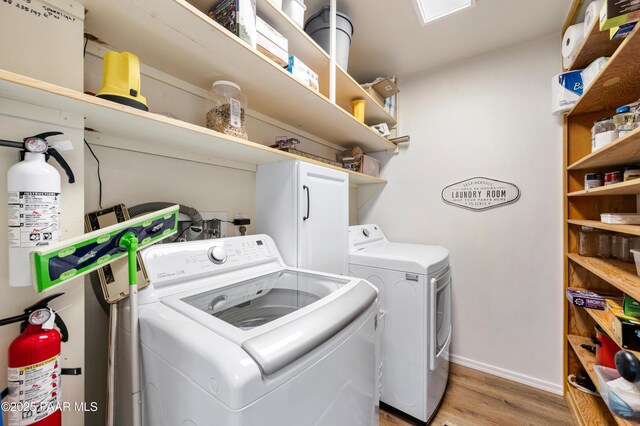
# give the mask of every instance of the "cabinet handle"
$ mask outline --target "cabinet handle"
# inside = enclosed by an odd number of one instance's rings
[[[305,221],[309,219],[310,215],[310,190],[308,186],[304,185],[303,184],[303,188],[306,192],[307,198],[307,212],[305,216],[303,217],[303,221]]]

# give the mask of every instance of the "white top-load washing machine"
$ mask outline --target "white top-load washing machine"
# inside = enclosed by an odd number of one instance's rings
[[[377,291],[372,285],[361,279],[289,268],[284,264],[272,239],[265,235],[241,237],[152,246],[142,253],[150,280],[150,286],[139,294],[139,306],[143,401],[143,423],[147,426],[203,425],[237,426],[276,425],[323,425],[330,426],[377,425],[377,368],[375,356],[377,341]],[[119,424],[130,424],[130,385],[127,356],[129,335],[128,308],[121,309],[118,358],[119,382],[118,386]]]
[[[422,421],[428,421],[437,408],[444,394],[448,378],[451,331],[451,272],[448,249],[437,246],[389,242],[378,225],[370,224],[349,227],[350,265],[350,275],[366,279],[379,289],[381,348],[381,361],[380,400],[385,403]]]

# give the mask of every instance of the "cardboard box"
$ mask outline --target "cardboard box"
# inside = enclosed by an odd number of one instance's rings
[[[606,294],[600,294],[584,290],[568,288],[566,291],[567,300],[574,305],[579,307],[597,310],[606,310],[607,304],[607,299],[610,299],[621,304],[622,298]]]
[[[207,15],[216,22],[240,38],[252,47],[256,48],[257,39],[256,18],[256,0],[217,0],[213,7],[212,6]]]
[[[600,29],[601,31],[624,25],[630,23],[640,21],[640,1],[636,0],[605,0],[604,4],[600,12]]]
[[[284,51],[278,46],[270,40],[266,38],[262,33],[258,33],[257,38],[257,50],[262,53],[281,67],[286,67],[288,64],[288,52]]]
[[[624,315],[636,318],[640,318],[640,302],[639,302],[633,298],[626,294],[624,294],[624,298],[623,307]]]
[[[382,107],[384,107],[385,99],[372,87],[363,87],[364,90],[370,95],[372,99]]]
[[[259,17],[256,18],[257,33],[261,34],[272,42],[282,50],[288,52],[288,39],[281,34],[276,30]]]
[[[633,22],[631,23],[625,24],[621,26],[612,28],[610,30],[610,40],[615,40],[623,38],[628,36],[635,27],[638,22]]]
[[[297,79],[305,84],[311,88],[317,91],[319,90],[318,75],[314,71],[307,67],[304,63],[294,56],[290,56],[289,59],[287,70],[290,73]]]
[[[629,316],[626,316],[622,307],[616,302],[611,300],[607,300],[608,321],[614,332],[614,336],[612,336],[621,347],[625,349],[637,351],[640,350],[640,320]]]
[[[380,81],[376,83],[371,86],[385,99],[400,92],[396,84],[389,78],[385,78]]]

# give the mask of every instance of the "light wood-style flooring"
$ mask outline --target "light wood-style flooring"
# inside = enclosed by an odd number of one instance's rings
[[[513,425],[524,426],[552,426],[572,425],[572,419],[562,397],[524,385],[452,363],[450,367],[450,374],[448,386],[444,399],[436,416],[430,424],[434,426],[477,426],[482,425],[509,426]],[[416,424],[396,413],[380,410],[380,426],[407,426]]]

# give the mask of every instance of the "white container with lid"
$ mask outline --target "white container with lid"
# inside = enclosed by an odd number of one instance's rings
[[[640,224],[640,214],[634,213],[602,213],[601,216],[601,222],[608,224],[627,224],[636,225]]]
[[[306,8],[303,0],[282,0],[282,9],[286,15],[288,15],[298,26],[302,28],[304,24],[304,16]]]

